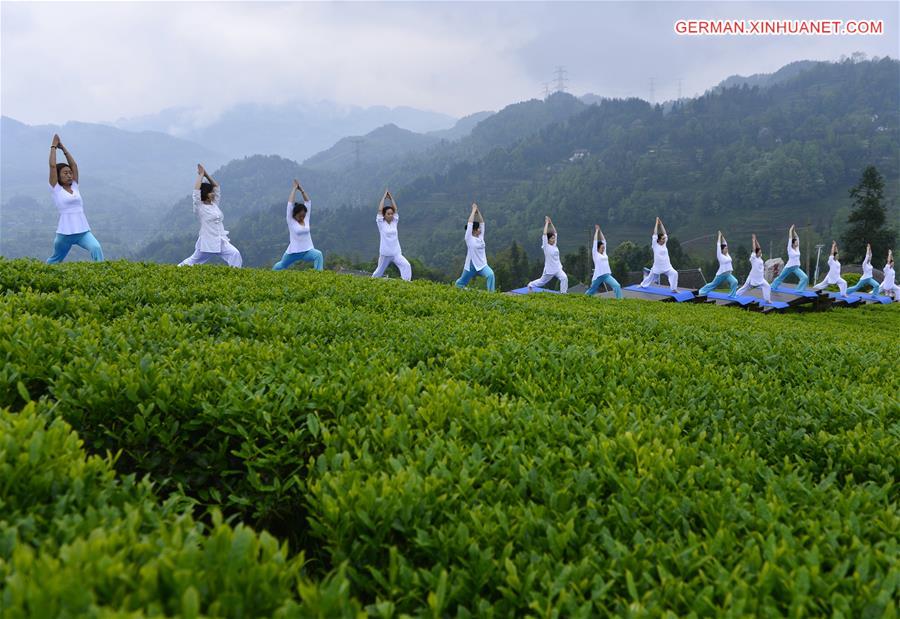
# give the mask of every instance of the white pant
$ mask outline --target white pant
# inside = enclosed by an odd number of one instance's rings
[[[644,279],[639,286],[646,289],[653,281],[654,276],[657,276],[665,274],[667,276],[670,288],[672,291],[676,291],[678,280],[678,272],[673,269],[663,273],[655,273],[651,271]]]
[[[771,303],[771,287],[769,283],[764,280],[759,284],[751,284],[749,276],[736,294],[738,296],[742,296],[749,290],[752,288],[761,288],[763,293],[763,297],[765,301]]]
[[[831,284],[836,284],[839,288],[841,296],[846,296],[847,288],[847,282],[842,278],[838,278],[837,282],[833,281],[830,281],[826,278],[821,282],[813,287],[813,290],[818,291],[823,289]]]
[[[561,293],[566,293],[568,289],[568,279],[566,274],[563,270],[556,273],[543,273],[539,279],[529,282],[528,286],[529,288],[536,287],[542,287],[551,281],[555,277],[559,280]]]
[[[229,266],[239,268],[242,266],[242,258],[240,252],[228,241],[221,241],[221,252],[203,252],[196,248],[192,255],[181,262],[178,266],[190,266],[200,264],[204,264],[214,257],[219,257],[226,262]]]
[[[386,269],[392,262],[398,267],[401,277],[404,281],[410,281],[412,272],[411,265],[407,259],[401,254],[393,256],[380,256],[376,270],[372,274],[372,278],[379,278],[383,276]]]

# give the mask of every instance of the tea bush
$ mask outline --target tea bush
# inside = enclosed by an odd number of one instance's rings
[[[361,279],[329,273],[260,271],[115,263],[46,266],[28,261],[0,261],[0,405],[72,423],[91,453],[114,453],[120,475],[150,476],[161,499],[146,499],[159,511],[190,497],[205,540],[223,523],[210,511],[268,531],[301,557],[284,557],[279,578],[296,579],[303,560],[303,580],[288,593],[299,612],[353,612],[359,603],[370,616],[894,616],[900,581],[898,474],[900,467],[900,380],[896,367],[900,306],[876,306],[814,314],[759,315],[715,306],[611,301],[556,295],[504,296],[427,283]],[[149,602],[109,607],[151,609]],[[289,607],[260,605],[260,615]]]

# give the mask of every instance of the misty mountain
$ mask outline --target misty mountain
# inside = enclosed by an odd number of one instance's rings
[[[763,73],[746,76],[734,75],[727,78],[711,89],[714,92],[719,92],[726,89],[745,85],[751,87],[755,87],[766,88],[783,82],[793,78],[804,72],[809,70],[821,64],[829,64],[817,61],[797,61],[788,64],[773,73]]]
[[[609,100],[588,107],[579,102],[581,111],[535,129],[511,143],[508,136],[527,132],[519,112],[536,108],[534,103],[502,111],[477,125],[471,136],[453,144],[433,147],[432,158],[454,161],[442,172],[421,174],[402,184],[390,184],[403,214],[401,239],[406,255],[449,273],[458,269],[463,259],[462,226],[473,198],[479,202],[487,219],[489,252],[496,255],[516,240],[533,258],[539,257],[539,234],[544,213],[554,217],[564,254],[586,243],[593,223],[600,223],[614,247],[626,239],[645,244],[655,215],[662,216],[671,232],[705,255],[711,253],[709,237],[720,227],[738,247],[755,231],[777,253],[789,224],[799,224],[803,241],[831,237],[846,216],[847,192],[867,164],[875,164],[887,179],[890,221],[898,223],[897,180],[900,176],[896,154],[900,149],[900,86],[895,79],[900,63],[886,58],[878,62],[821,64],[765,89],[744,85],[710,93],[674,106],[670,114],[639,99]],[[331,200],[356,179],[356,173],[315,179],[324,184],[311,193],[319,206],[312,236],[324,253],[368,260],[377,252],[378,238],[373,221],[380,188],[369,188],[359,203]],[[250,265],[268,266],[278,258],[287,240],[280,199],[263,208],[251,210],[228,226]],[[473,138],[488,152],[474,159],[452,158],[448,153]],[[408,169],[391,170],[395,178],[416,169],[409,161],[418,158],[420,170],[435,167],[428,150],[400,163]],[[505,144],[489,148],[490,136]],[[548,104],[570,105],[564,97]],[[489,122],[496,126],[476,137]],[[536,115],[546,119],[546,109]]]
[[[340,105],[326,101],[314,103],[292,102],[281,104],[241,104],[231,107],[215,118],[204,117],[199,109],[187,108],[168,109],[156,114],[127,119],[120,119],[112,123],[117,127],[130,130],[153,130],[188,139],[235,158],[257,154],[276,154],[296,160],[302,160],[330,147],[346,136],[363,135],[376,128],[390,124],[418,133],[447,129],[453,127],[456,119],[448,115],[406,107],[389,108],[384,106],[361,107]]]
[[[303,166],[312,169],[337,171],[351,169],[356,166],[375,164],[398,158],[410,153],[420,152],[439,142],[439,138],[402,129],[393,124],[389,124],[374,130],[364,136],[343,138],[333,146],[305,160]]]
[[[483,111],[468,115],[458,120],[454,126],[449,129],[431,131],[427,132],[427,135],[450,141],[455,141],[460,139],[469,135],[477,124],[495,114],[493,111]]]

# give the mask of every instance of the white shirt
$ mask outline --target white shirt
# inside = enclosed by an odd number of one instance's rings
[[[56,232],[63,235],[78,234],[91,230],[83,210],[83,202],[76,180],[71,183],[72,194],[58,184],[54,185],[50,190],[53,201],[59,213],[58,226]]]
[[[311,239],[310,228],[310,219],[311,201],[306,200],[303,204],[307,207],[307,212],[304,218],[304,224],[301,225],[293,216],[293,211],[294,203],[290,202],[287,203],[286,219],[289,230],[289,244],[286,253],[301,253],[315,248]]]
[[[399,216],[395,211],[392,222],[385,221],[381,213],[377,214],[376,221],[380,235],[380,245],[379,254],[382,256],[397,256],[402,254],[398,236],[398,222]]]
[[[731,256],[723,253],[720,245],[717,241],[716,249],[716,253],[719,264],[719,267],[716,276],[731,272],[733,271],[733,264]]]
[[[826,276],[825,281],[830,284],[836,284],[841,278],[841,264],[833,255],[829,255],[828,262],[829,270]]]
[[[201,192],[198,188],[192,192],[193,210],[200,223],[200,228],[196,248],[200,251],[208,253],[222,253],[222,242],[228,242],[228,231],[224,229],[222,212],[219,208],[220,194],[220,187],[214,186],[212,193],[212,201],[208,204],[201,201]]]
[[[888,264],[883,267],[883,280],[881,286],[882,290],[891,290],[896,287],[895,280],[895,269]]]
[[[800,267],[800,252],[799,247],[796,249],[792,247],[792,239],[789,239],[787,247],[788,261],[785,266],[785,268],[794,267]],[[799,240],[797,245],[799,246]]]
[[[555,274],[563,271],[563,270],[560,260],[560,253],[557,245],[559,238],[557,233],[556,238],[556,243],[551,245],[548,241],[546,233],[542,237],[542,247],[545,258],[543,274]]]
[[[862,264],[862,278],[873,278],[873,268],[871,262],[871,255],[867,254]]]
[[[764,275],[764,263],[763,259],[754,253],[750,257],[751,268],[748,280],[752,286],[760,286],[766,281]]]
[[[485,231],[485,224],[480,222],[480,235],[475,237],[472,233],[473,223],[467,223],[465,235],[465,240],[467,247],[467,255],[464,270],[470,269],[470,264],[474,266],[478,272],[487,266],[484,237]]]
[[[592,248],[592,255],[594,266],[594,270],[592,280],[596,279],[606,274],[610,274],[611,272],[609,264],[609,256],[605,253],[600,253],[597,249],[595,243]]]
[[[651,271],[652,273],[657,274],[665,273],[674,270],[671,265],[667,247],[667,235],[663,236],[664,243],[661,246],[657,241],[657,235],[652,236],[651,244],[654,257],[653,265]]]

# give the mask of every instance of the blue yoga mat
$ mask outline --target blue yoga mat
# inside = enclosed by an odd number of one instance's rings
[[[806,298],[817,298],[818,294],[815,292],[810,290],[798,291],[795,287],[783,285],[776,289],[772,287],[772,292],[775,293],[789,294]]]
[[[827,292],[828,296],[832,299],[836,301],[841,301],[846,303],[849,305],[860,303],[862,300],[861,295],[851,294],[846,297],[842,297],[839,292]]]
[[[742,306],[746,306],[759,300],[757,298],[748,296],[732,297],[727,294],[718,292],[710,292],[705,296],[710,299],[729,301],[736,302]]]
[[[779,309],[784,309],[789,307],[789,304],[785,302],[775,301],[767,302],[763,299],[752,297],[760,306],[765,308],[769,307]]]
[[[548,293],[559,294],[563,294],[559,291],[545,289],[536,287],[530,290],[529,290],[528,286],[508,291],[515,294],[524,294],[544,292]]]
[[[890,297],[879,295],[874,295],[867,293],[853,293],[852,296],[856,296],[867,301],[871,301],[883,304],[889,304],[893,302]]]
[[[623,288],[625,290],[668,297],[675,299],[678,302],[683,302],[688,301],[694,298],[694,294],[692,292],[685,290],[673,292],[671,289],[651,286],[643,288],[638,285],[633,285]]]

